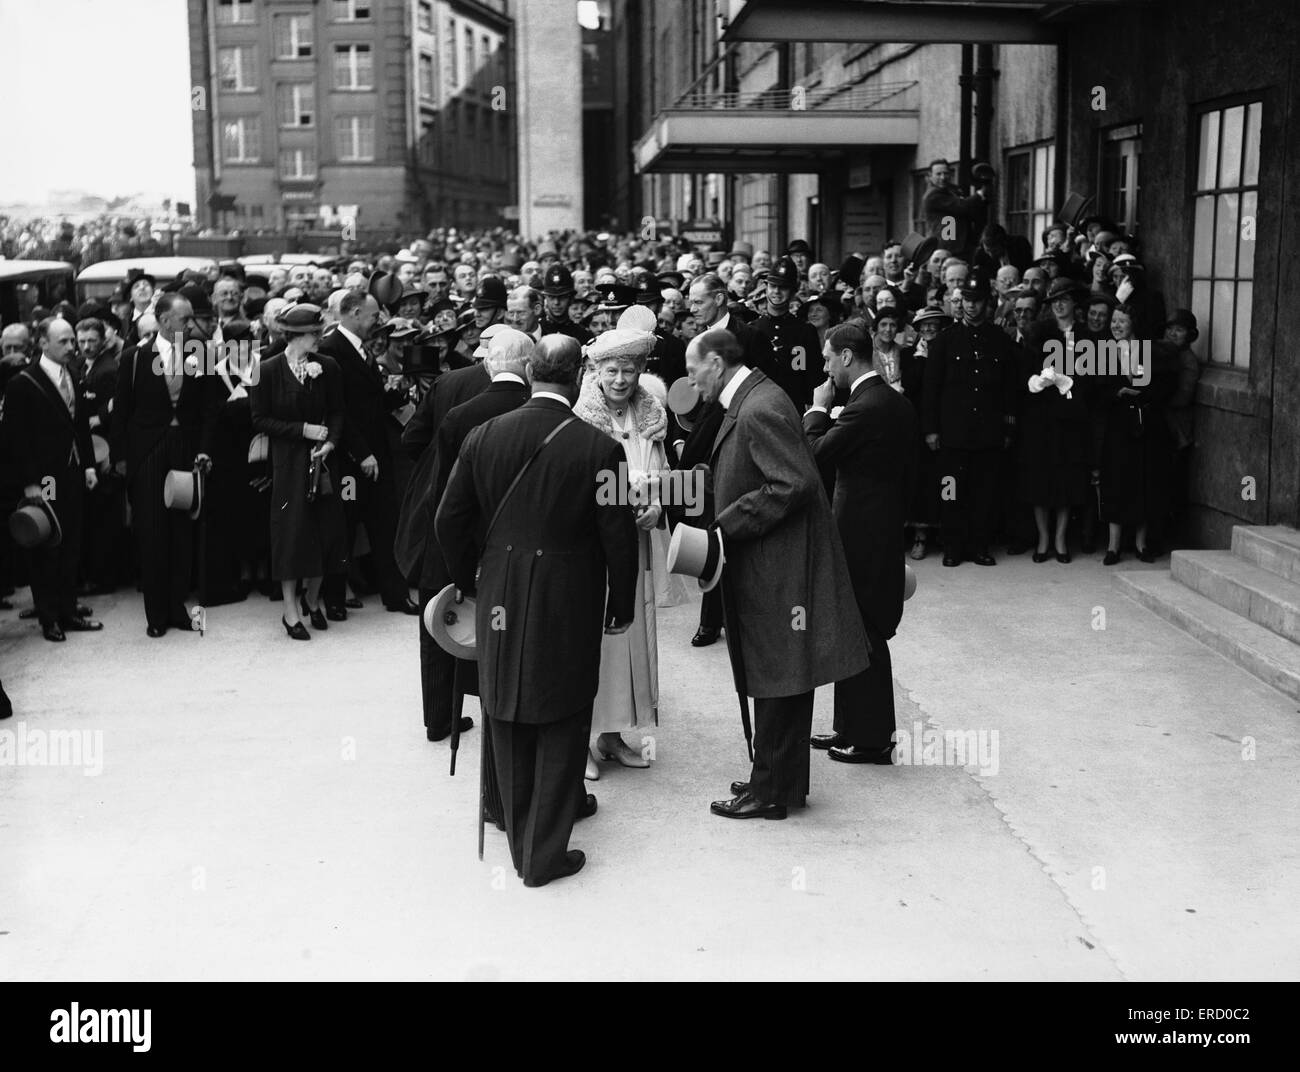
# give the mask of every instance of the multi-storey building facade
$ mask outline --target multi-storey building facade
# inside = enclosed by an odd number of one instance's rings
[[[189,0],[196,181],[200,216],[208,225],[279,231],[336,226],[350,218],[360,231],[412,233],[437,225],[491,226],[502,222],[502,210],[515,202],[515,124],[507,103],[513,87],[513,18],[506,0]],[[235,200],[228,210],[213,209],[212,195]]]

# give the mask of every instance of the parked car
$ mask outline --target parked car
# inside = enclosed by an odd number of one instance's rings
[[[218,270],[235,262],[199,257],[137,257],[97,262],[84,269],[76,278],[78,301],[109,298],[121,283],[125,281],[130,270],[138,269],[153,277],[159,287],[171,282],[187,270],[210,271],[215,266]]]
[[[74,283],[74,267],[64,261],[10,260],[0,259],[0,325],[29,321],[33,309],[39,305],[49,309],[59,301],[72,298]]]

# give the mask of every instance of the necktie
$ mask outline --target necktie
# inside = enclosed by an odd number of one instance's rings
[[[75,393],[70,378],[65,369],[60,370],[59,390],[61,395],[70,414],[75,416]]]

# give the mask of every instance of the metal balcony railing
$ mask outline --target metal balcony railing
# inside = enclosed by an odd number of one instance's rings
[[[920,107],[912,91],[919,84],[918,80],[849,86],[778,89],[734,92],[690,91],[678,99],[668,111],[740,111],[744,110],[775,111],[861,112],[879,108],[883,110],[912,111]]]

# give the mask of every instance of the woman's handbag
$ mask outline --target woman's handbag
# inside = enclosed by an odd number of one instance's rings
[[[326,462],[327,455],[319,455],[312,459],[309,471],[307,498],[308,502],[312,502],[318,497],[327,497],[333,494],[332,482]]]

